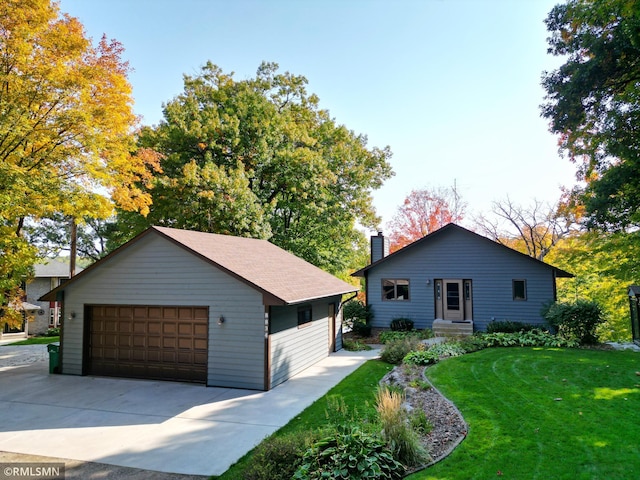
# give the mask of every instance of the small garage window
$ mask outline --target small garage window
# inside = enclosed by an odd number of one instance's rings
[[[520,301],[526,301],[527,297],[526,280],[522,280],[514,279],[512,282],[513,300]]]
[[[310,305],[308,306],[298,307],[298,327],[305,326],[311,323],[312,319],[312,309]]]

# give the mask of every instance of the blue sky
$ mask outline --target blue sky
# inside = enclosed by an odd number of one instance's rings
[[[557,153],[557,138],[547,131],[548,122],[540,117],[539,106],[545,97],[540,82],[542,72],[557,67],[562,61],[547,54],[545,16],[558,1],[546,0],[367,0],[223,0],[60,0],[61,10],[79,18],[95,42],[105,33],[125,45],[124,58],[130,62],[136,113],[142,116],[144,125],[158,124],[162,117],[162,104],[182,92],[182,74],[195,74],[208,59],[239,79],[251,78],[262,61],[277,62],[282,70],[305,76],[309,80],[308,91],[319,95],[321,105],[340,124],[369,137],[369,146],[391,146],[394,177],[373,195],[383,229],[411,189],[456,185],[467,206],[467,225],[475,214],[487,213],[493,201],[507,197],[526,206],[535,199],[554,202],[559,198],[561,185],[571,186],[575,183],[574,166]]]

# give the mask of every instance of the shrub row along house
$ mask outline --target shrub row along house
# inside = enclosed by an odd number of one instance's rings
[[[62,302],[64,309],[61,337],[61,373],[81,375],[90,374],[200,382],[212,386],[268,390],[342,347],[342,302],[346,295],[359,290],[266,241],[159,227],[152,227],[59,287],[42,296],[41,300]],[[540,309],[545,302],[555,299],[555,279],[572,275],[500,245],[452,223],[393,254],[386,256],[384,236],[372,237],[372,263],[352,275],[365,277],[367,298],[374,311],[374,327],[387,327],[394,316],[413,319],[417,328],[438,328],[438,324],[461,324],[470,330],[483,330],[492,319],[506,319],[541,324]]]

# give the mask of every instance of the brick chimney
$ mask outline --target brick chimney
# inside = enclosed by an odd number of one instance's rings
[[[371,236],[371,264],[389,255],[389,239],[385,237],[382,232],[378,232],[377,236]]]

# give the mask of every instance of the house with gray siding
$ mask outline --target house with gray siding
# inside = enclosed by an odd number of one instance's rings
[[[24,296],[21,303],[16,307],[24,312],[22,325],[11,329],[7,324],[0,332],[0,338],[26,338],[30,335],[44,335],[48,329],[58,327],[61,311],[60,306],[57,302],[39,301],[40,297],[70,278],[70,269],[68,264],[52,259],[47,259],[34,266],[34,277],[23,286]]]
[[[61,374],[100,375],[198,382],[213,386],[268,390],[319,361],[342,347],[342,296],[359,290],[267,241],[160,227],[152,227],[57,288],[42,296],[42,300],[62,302],[63,308],[61,343]]]
[[[49,328],[58,328],[60,323],[61,309],[60,305],[56,302],[39,301],[38,299],[43,295],[62,284],[70,278],[70,269],[69,265],[54,259],[50,259],[34,265],[34,279],[27,284],[25,289],[26,301],[39,306],[39,310],[35,314],[34,319],[29,326],[29,333],[38,335],[46,333]],[[82,269],[78,267],[77,270],[79,273]]]
[[[367,303],[373,311],[372,327],[388,328],[394,318],[410,318],[416,329],[431,328],[437,333],[455,332],[461,334],[485,330],[489,321],[508,321],[544,325],[540,312],[544,304],[556,300],[556,278],[574,276],[567,272],[509,248],[455,224],[449,224],[389,255],[388,239],[380,233],[371,238],[371,263],[351,275],[365,278]]]

